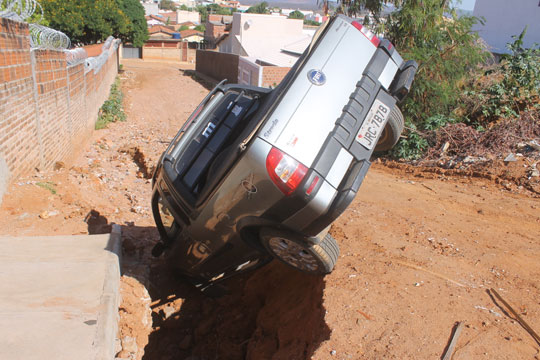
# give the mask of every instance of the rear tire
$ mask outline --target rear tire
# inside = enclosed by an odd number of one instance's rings
[[[388,120],[374,151],[379,152],[386,151],[392,149],[397,143],[404,128],[404,119],[402,114],[398,107],[394,106],[389,116]]]
[[[339,254],[339,247],[336,241],[330,234],[326,234],[317,244],[310,244],[300,239],[291,233],[270,228],[263,228],[260,233],[261,242],[270,254],[284,263],[302,272],[318,275],[322,275],[330,273],[333,269],[337,261]]]

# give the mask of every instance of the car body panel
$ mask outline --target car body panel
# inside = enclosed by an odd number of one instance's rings
[[[408,91],[411,82],[409,70],[406,79],[394,80],[401,74],[403,61],[388,41],[381,42],[378,47],[345,16],[339,15],[321,28],[312,44],[278,87],[271,91],[248,86],[219,84],[204,100],[181,130],[159,161],[153,181],[152,209],[170,263],[201,287],[266,263],[272,258],[258,243],[257,231],[263,227],[283,229],[308,242],[312,241],[340,215],[352,201],[370,165],[369,159],[373,149],[364,147],[354,139],[364,121],[369,121],[371,107],[376,101],[391,109],[397,101],[389,92],[394,83],[405,84],[399,89]],[[303,165],[305,173],[289,194],[284,191],[278,177],[269,173],[277,172],[267,160],[270,153],[276,149],[289,161],[299,163],[295,171]],[[232,114],[243,117],[237,127],[223,128]],[[175,220],[169,229],[163,223],[170,222],[171,213]],[[250,107],[244,110],[235,106],[241,103]]]

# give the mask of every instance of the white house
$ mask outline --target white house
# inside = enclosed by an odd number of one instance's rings
[[[150,2],[144,2],[142,4],[145,10],[145,15],[156,15],[160,12],[159,11],[158,3]]]
[[[228,35],[219,45],[220,52],[226,52],[257,59],[258,61],[269,65],[273,65],[283,67],[291,67],[296,61],[300,55],[310,43],[312,38],[312,34],[303,32],[303,21],[295,19],[288,19],[282,16],[277,16],[258,14],[234,13],[233,18],[232,27]]]
[[[535,43],[540,43],[540,2],[536,0],[476,0],[473,15],[477,17],[481,17],[485,18],[485,25],[477,24],[473,28],[487,43],[491,47],[491,51],[495,53],[507,53],[506,44],[512,42],[511,35],[519,35],[527,25],[527,32],[524,38],[524,47],[529,48]]]

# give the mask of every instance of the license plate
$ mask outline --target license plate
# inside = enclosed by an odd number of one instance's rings
[[[391,109],[379,100],[375,100],[374,104],[369,111],[356,137],[356,141],[369,150],[373,149],[385,125]]]

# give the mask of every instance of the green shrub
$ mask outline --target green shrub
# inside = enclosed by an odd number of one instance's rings
[[[539,107],[540,71],[540,50],[537,44],[528,49],[523,49],[523,38],[526,32],[526,27],[520,35],[513,36],[513,43],[506,44],[511,53],[502,55],[501,62],[498,66],[492,67],[485,71],[481,75],[474,78],[471,82],[473,89],[464,93],[463,100],[466,116],[475,120],[477,124],[486,124],[495,122],[502,118],[518,117],[521,111]]]
[[[120,88],[120,82],[118,78],[117,78],[111,87],[111,90],[109,98],[103,104],[99,111],[98,118],[95,125],[95,130],[106,128],[109,123],[119,121],[126,121],[126,115],[123,109],[123,94]]]
[[[418,132],[416,125],[409,121],[405,121],[405,127],[407,131],[405,138],[402,138],[394,148],[390,151],[390,155],[395,158],[403,159],[408,160],[413,160],[417,159],[421,157],[428,147],[428,142],[425,135]]]

